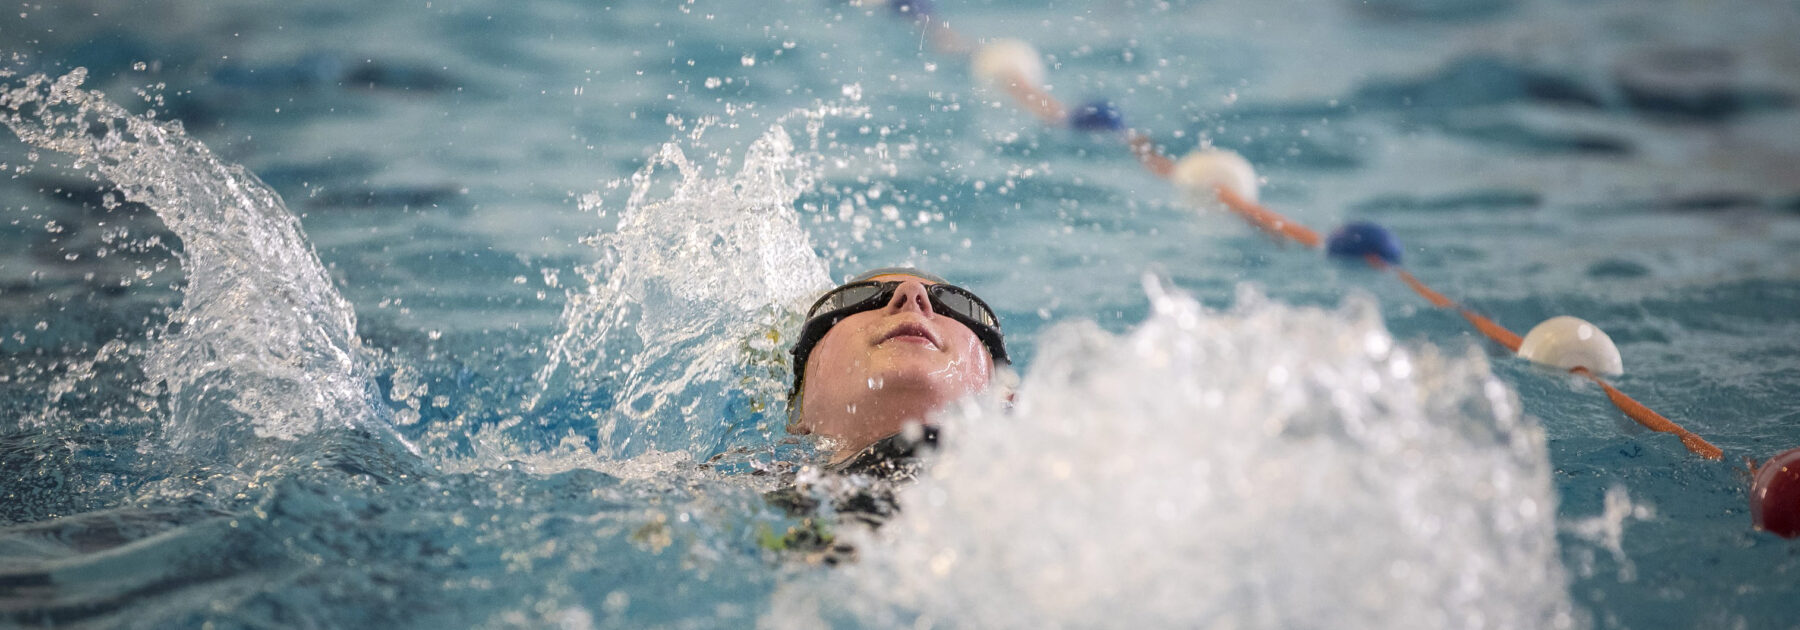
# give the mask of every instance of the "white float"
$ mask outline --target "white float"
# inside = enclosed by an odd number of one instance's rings
[[[1568,370],[1578,367],[1586,367],[1590,372],[1615,375],[1623,373],[1622,358],[1616,346],[1607,334],[1598,327],[1582,319],[1565,315],[1548,319],[1531,329],[1524,338],[1518,351],[1518,356],[1537,363]]]
[[[1244,199],[1254,202],[1258,200],[1258,188],[1257,177],[1253,167],[1244,157],[1232,151],[1217,149],[1206,149],[1192,152],[1181,158],[1175,165],[1171,177],[1172,183],[1192,197],[1199,200],[1212,200],[1216,198],[1215,187],[1225,187]]]
[[[1015,39],[996,39],[986,44],[974,53],[972,61],[972,70],[975,76],[985,82],[1003,87],[1013,81],[1022,80],[1033,86],[1043,86],[1046,70],[1038,51],[1027,42]]]

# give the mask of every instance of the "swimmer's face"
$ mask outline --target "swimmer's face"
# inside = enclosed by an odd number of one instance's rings
[[[822,337],[807,360],[797,432],[819,434],[839,441],[838,457],[846,456],[899,431],[909,422],[923,422],[929,413],[957,399],[980,391],[988,385],[993,371],[992,358],[980,339],[968,327],[934,310],[924,288],[934,283],[903,274],[873,278],[903,282],[883,307],[847,316]]]

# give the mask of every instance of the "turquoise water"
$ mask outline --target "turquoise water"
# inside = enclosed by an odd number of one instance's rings
[[[1468,1],[939,4],[937,14],[968,36],[1025,38],[1046,54],[1052,91],[1069,102],[1104,96],[1175,156],[1204,144],[1238,150],[1259,167],[1268,205],[1320,230],[1358,218],[1394,229],[1415,275],[1517,331],[1565,313],[1609,331],[1626,359],[1619,388],[1725,449],[1724,462],[1705,461],[1622,417],[1592,385],[1513,359],[1387,277],[1272,243],[1227,215],[1196,211],[1110,139],[1045,127],[985,90],[885,8],[819,2],[641,5],[432,1],[393,5],[44,4],[0,15],[6,69],[0,206],[0,618],[5,624],[125,627],[898,627],[1793,627],[1800,544],[1750,529],[1741,461],[1800,446],[1800,112],[1800,12],[1779,3]],[[866,267],[904,262],[920,264],[977,291],[1002,314],[1021,381],[1013,412],[983,399],[947,412],[948,447],[928,479],[902,493],[903,517],[876,533],[850,531],[863,560],[832,570],[757,545],[793,522],[759,497],[817,455],[783,433],[781,342],[810,294]]]

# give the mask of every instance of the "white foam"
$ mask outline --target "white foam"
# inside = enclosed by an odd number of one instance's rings
[[[793,205],[817,171],[795,148],[784,128],[776,124],[748,148],[735,175],[715,175],[689,160],[678,144],[668,143],[632,178],[629,196],[616,228],[590,239],[602,252],[601,260],[581,269],[587,288],[572,293],[563,313],[564,331],[548,345],[548,363],[537,373],[541,390],[574,390],[606,383],[612,402],[601,421],[595,445],[603,456],[627,455],[643,448],[708,453],[719,448],[717,424],[725,417],[720,390],[741,385],[765,404],[779,399],[783,378],[744,378],[744,368],[785,370],[783,331],[792,329],[794,314],[804,300],[830,285],[823,266],[800,223]],[[588,203],[598,210],[597,194]]]
[[[1519,413],[1514,393],[1493,378],[1479,353],[1455,357],[1393,343],[1369,299],[1353,298],[1337,311],[1275,305],[1246,290],[1231,313],[1208,313],[1189,297],[1149,283],[1153,314],[1132,333],[1114,336],[1088,324],[1063,325],[1047,333],[1010,414],[994,404],[966,406],[945,418],[946,449],[926,479],[900,493],[902,515],[874,534],[845,533],[860,544],[862,562],[807,588],[781,588],[774,609],[799,621],[847,614],[876,627],[1209,627],[1222,628],[1565,627],[1574,623],[1556,543],[1555,503],[1541,431]]]

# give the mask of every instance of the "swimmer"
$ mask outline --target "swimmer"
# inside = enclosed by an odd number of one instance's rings
[[[823,437],[833,451],[824,469],[837,479],[864,478],[875,482],[813,485],[796,480],[764,497],[801,522],[783,533],[768,532],[760,542],[767,549],[803,553],[806,562],[832,565],[855,560],[856,549],[836,538],[830,525],[820,518],[821,500],[831,503],[834,523],[851,522],[878,528],[897,511],[893,484],[909,481],[918,474],[920,449],[936,445],[937,431],[928,425],[932,413],[959,399],[985,391],[992,385],[998,367],[1009,364],[997,316],[980,298],[929,273],[910,268],[880,268],[865,273],[826,293],[809,309],[793,352],[794,380],[789,393],[789,433]]]
[[[866,272],[823,295],[809,311],[793,351],[794,381],[789,394],[789,433],[825,437],[833,448],[831,465],[842,470],[901,450],[910,455],[911,445],[935,442],[935,431],[929,429],[901,437],[907,426],[928,423],[930,414],[959,399],[988,389],[998,367],[1009,363],[997,316],[979,297],[932,274],[910,268],[882,268]]]

